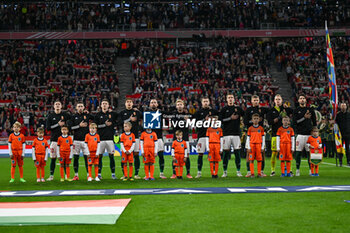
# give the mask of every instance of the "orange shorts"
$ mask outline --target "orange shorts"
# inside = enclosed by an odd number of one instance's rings
[[[69,155],[71,154],[62,152],[61,151],[59,161],[61,165],[66,164],[70,164],[71,162],[71,158],[70,160]]]
[[[262,161],[262,153],[261,148],[262,144],[258,143],[250,143],[251,151],[251,153],[249,155],[249,161],[255,161],[253,160]]]
[[[19,167],[22,167],[23,165],[23,163],[22,150],[18,151],[14,150],[12,151],[13,157],[11,160],[11,163],[13,167],[16,167],[17,163]]]
[[[143,163],[155,163],[155,159],[154,152],[155,148],[153,147],[151,148],[144,148],[144,152]]]
[[[87,158],[88,164],[89,165],[98,165],[99,163],[99,156],[95,156],[97,155],[95,154],[90,153],[90,157]]]
[[[211,143],[213,144],[209,144],[209,149],[210,151],[208,155],[208,160],[211,162],[217,162],[221,161],[220,150],[220,143]]]
[[[291,144],[280,144],[280,149],[279,160],[284,161],[292,161],[293,159],[292,151],[291,150]]]
[[[45,155],[46,154],[38,154],[34,155],[36,156],[35,166],[38,167],[42,167],[46,166]]]
[[[122,152],[122,163],[134,163],[134,158],[133,153],[132,153],[128,155],[126,153]]]
[[[179,166],[181,167],[185,165],[184,159],[184,157],[185,159],[184,154],[175,154],[175,160],[173,162],[174,166]]]

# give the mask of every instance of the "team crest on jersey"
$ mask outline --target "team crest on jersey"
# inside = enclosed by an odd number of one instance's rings
[[[92,161],[90,157],[88,162],[91,163]]]
[[[67,138],[66,143],[69,143],[69,140]]]
[[[287,134],[290,134],[290,131],[288,129]]]
[[[94,141],[97,141],[97,138],[95,136]]]
[[[39,165],[39,161],[38,162],[37,160],[36,165]]]
[[[45,146],[45,144],[46,143],[42,142],[42,146]]]
[[[11,161],[13,165],[15,162],[16,161],[12,159]]]
[[[209,156],[209,160],[210,159],[213,157]]]
[[[122,161],[125,161],[125,159],[126,158],[122,157]]]
[[[181,143],[181,147],[184,147],[183,143],[182,145]]]
[[[280,156],[281,160],[283,157],[282,153]]]
[[[252,155],[250,153],[249,157],[252,158]]]
[[[21,141],[21,138],[19,136],[18,141]]]
[[[153,135],[152,136],[151,134],[150,139],[153,139]]]
[[[143,159],[146,163],[146,159],[147,160],[145,156]]]
[[[129,137],[129,140],[132,140],[132,137]]]
[[[217,131],[216,134],[219,134],[219,131]]]
[[[258,132],[259,133],[262,131],[259,129]]]

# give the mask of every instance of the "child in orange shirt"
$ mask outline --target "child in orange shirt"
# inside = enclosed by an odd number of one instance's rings
[[[133,172],[133,168],[134,158],[133,153],[135,146],[135,135],[130,131],[132,127],[132,126],[131,122],[128,122],[124,123],[124,134],[123,132],[120,138],[120,143],[122,154],[122,162],[124,174],[124,178],[123,181],[127,181],[129,176],[129,180],[131,181],[135,180],[132,177]],[[127,163],[129,163],[129,173],[128,175]]]
[[[261,172],[262,160],[262,150],[264,149],[265,145],[265,141],[264,130],[262,126],[259,126],[259,121],[260,117],[259,114],[254,114],[253,113],[252,118],[253,125],[249,127],[247,134],[247,143],[249,158],[250,164],[251,178],[254,178],[254,160],[257,160],[258,173],[258,177],[262,178],[263,176]]]
[[[186,141],[185,141],[182,139],[183,133],[180,129],[175,132],[176,138],[177,139],[173,141],[172,146],[171,154],[173,158],[173,163],[175,167],[177,179],[182,179],[183,171],[183,167],[185,164],[188,157],[187,146]]]
[[[48,156],[48,148],[49,146],[47,141],[44,137],[44,128],[41,127],[37,129],[37,135],[38,137],[34,139],[33,143],[32,156],[36,169],[37,182],[45,182],[44,175],[45,177],[45,169],[46,163]]]
[[[154,180],[154,167],[155,157],[157,156],[158,146],[157,140],[158,140],[156,133],[151,130],[153,129],[146,129],[146,131],[142,132],[140,139],[141,145],[141,153],[143,157],[143,160],[145,172],[145,180]]]
[[[207,129],[206,137],[207,136],[206,144],[206,148],[208,152],[208,159],[210,163],[210,166],[212,178],[218,178],[218,174],[217,176],[219,163],[221,160],[221,155],[223,151],[223,142],[222,138],[223,136],[223,132],[221,128],[215,128],[211,127]],[[212,119],[213,121],[218,120],[218,116],[213,116]]]
[[[293,160],[293,156],[295,145],[295,139],[294,132],[293,128],[290,127],[290,119],[287,115],[282,118],[282,122],[283,126],[280,127],[277,131],[276,138],[277,148],[277,152],[279,155],[279,159],[281,162],[281,177],[291,177],[291,161]],[[287,170],[285,173],[285,166],[286,165]]]
[[[20,182],[26,182],[23,178],[23,160],[25,153],[25,139],[24,135],[20,133],[21,125],[21,123],[17,122],[16,121],[13,125],[13,130],[14,132],[9,136],[8,145],[9,149],[9,153],[11,160],[11,165],[12,163],[11,170],[11,180],[8,182],[13,183],[15,180],[15,172],[16,164],[18,164],[19,171],[20,175]]]
[[[100,138],[98,134],[96,133],[97,131],[97,126],[94,122],[89,125],[89,132],[85,137],[85,141],[86,145],[88,148],[89,154],[87,159],[88,165],[88,175],[89,173],[88,182],[89,182],[93,180],[92,175],[92,167],[94,164],[95,172],[95,181],[100,181],[98,174],[99,157],[100,156],[96,155],[96,151],[98,151],[100,144]]]
[[[73,181],[70,177],[70,166],[69,168],[73,155],[73,142],[72,138],[68,135],[68,127],[66,126],[62,126],[61,129],[62,136],[59,137],[57,143],[58,148],[57,153],[57,158],[59,159],[61,167],[60,168],[60,173],[61,177],[60,181],[64,183],[64,170],[66,170],[67,180],[69,181]]]
[[[313,127],[313,128],[311,132],[311,137],[310,135],[307,141],[307,145],[310,149],[310,153],[322,153],[322,141],[320,136],[319,135],[319,131],[317,127]],[[319,176],[318,171],[319,173],[319,165],[317,164],[312,163],[311,158],[309,158],[311,166],[311,176],[315,176],[317,177]]]

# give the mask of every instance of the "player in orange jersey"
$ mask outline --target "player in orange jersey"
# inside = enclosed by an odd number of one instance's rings
[[[37,135],[38,137],[34,139],[33,144],[32,152],[32,156],[36,169],[37,182],[45,182],[44,175],[45,177],[45,169],[46,163],[48,156],[48,150],[49,146],[47,141],[44,137],[44,128],[41,127],[37,129]]]
[[[122,154],[122,163],[123,167],[124,177],[123,181],[128,181],[128,176],[131,181],[135,180],[132,178],[133,170],[134,157],[133,153],[135,146],[135,135],[131,132],[132,124],[131,122],[125,122],[123,126],[124,126],[124,132],[120,137],[120,143]],[[127,163],[129,163],[129,175],[128,172],[127,167]]]
[[[183,133],[180,129],[175,132],[176,138],[177,139],[173,141],[172,146],[171,154],[173,158],[173,163],[175,167],[177,179],[182,179],[183,171],[183,167],[186,163],[186,161],[188,157],[187,142],[182,139],[183,135]]]
[[[212,178],[218,178],[218,174],[217,176],[219,163],[221,160],[221,155],[223,151],[223,132],[221,128],[215,128],[211,127],[207,129],[206,136],[207,137],[206,144],[206,148],[208,152],[208,159],[210,163],[210,167]],[[216,121],[218,120],[218,116],[213,116],[211,120]]]
[[[262,150],[264,149],[265,145],[265,141],[264,130],[262,126],[259,126],[259,121],[260,117],[259,114],[254,114],[253,113],[252,118],[253,125],[248,128],[247,139],[247,144],[249,157],[250,165],[251,177],[254,178],[254,160],[257,160],[258,173],[258,177],[263,177],[262,172],[261,174],[262,160]]]
[[[59,137],[57,143],[58,148],[57,153],[58,151],[57,156],[60,162],[61,167],[60,168],[61,182],[65,181],[64,176],[64,170],[66,170],[66,174],[67,178],[65,178],[69,181],[73,181],[70,177],[70,164],[73,157],[73,142],[72,138],[68,135],[68,127],[64,125],[64,126],[61,127],[61,130],[62,136]]]
[[[276,135],[276,142],[277,154],[279,154],[279,159],[281,162],[281,177],[291,177],[291,161],[293,160],[293,156],[295,145],[295,137],[293,128],[290,127],[290,119],[287,115],[282,118],[282,123],[283,125],[279,128],[278,129]],[[286,170],[285,168],[286,165]]]
[[[8,145],[9,149],[9,153],[11,160],[11,180],[8,182],[13,183],[15,180],[15,172],[16,164],[18,164],[20,176],[20,182],[26,182],[23,178],[23,160],[25,153],[25,139],[24,135],[20,133],[21,125],[21,123],[17,122],[16,121],[13,125],[13,130],[14,132],[9,136]]]
[[[92,175],[92,167],[94,164],[95,172],[95,181],[100,181],[98,174],[99,156],[95,154],[98,150],[100,145],[100,136],[96,133],[97,131],[97,126],[94,122],[89,125],[89,133],[85,135],[85,142],[89,152],[87,160],[88,164],[88,171],[89,175],[88,180],[89,182],[93,180]]]
[[[322,141],[320,136],[319,135],[319,131],[317,127],[313,127],[311,133],[311,137],[310,135],[307,141],[307,145],[309,148],[310,149],[310,153],[322,153]],[[319,165],[317,164],[311,163],[311,158],[309,158],[309,159],[311,166],[311,176],[319,176]]]
[[[145,172],[146,176],[145,175],[145,180],[154,180],[154,167],[155,157],[157,156],[158,146],[157,139],[158,141],[157,134],[151,129],[146,129],[146,131],[142,132],[140,139],[141,145],[141,153],[143,157],[143,160]]]

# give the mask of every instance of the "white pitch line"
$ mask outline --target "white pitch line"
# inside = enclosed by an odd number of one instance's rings
[[[337,165],[333,163],[323,162],[321,163],[323,164],[335,166],[337,166]],[[341,167],[350,168],[350,166],[344,165]]]

